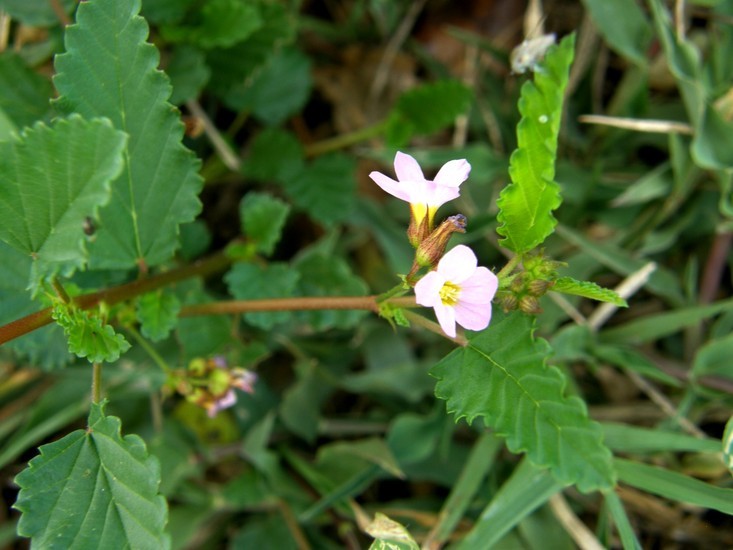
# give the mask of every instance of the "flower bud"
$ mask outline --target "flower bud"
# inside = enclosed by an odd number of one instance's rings
[[[425,267],[434,267],[442,257],[451,235],[456,232],[465,233],[465,229],[467,221],[465,216],[458,214],[449,217],[445,220],[426,238],[419,245],[416,252],[415,260],[418,265]]]
[[[515,294],[508,293],[501,297],[499,302],[504,312],[512,311],[517,309],[519,302]]]
[[[525,313],[533,315],[536,315],[542,312],[542,308],[540,307],[538,299],[533,296],[527,295],[522,297],[519,301],[519,309]]]
[[[540,297],[544,295],[547,291],[554,283],[550,281],[540,279],[536,279],[527,284],[527,293],[532,296],[536,297]]]

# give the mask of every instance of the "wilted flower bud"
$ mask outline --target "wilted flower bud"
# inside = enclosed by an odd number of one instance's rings
[[[465,233],[465,229],[467,222],[466,217],[460,214],[449,217],[445,220],[425,239],[420,244],[417,249],[415,259],[416,263],[423,267],[434,267],[443,256],[445,249],[452,234],[456,232]]]
[[[500,305],[505,312],[516,310],[518,307],[519,302],[515,294],[508,293],[501,297],[500,301]]]
[[[430,230],[428,217],[424,216],[419,222],[411,209],[410,222],[407,232],[408,240],[414,248],[418,248],[421,243],[428,237]]]
[[[529,314],[536,315],[542,312],[542,308],[540,307],[538,299],[533,296],[527,295],[522,297],[519,301],[519,309],[525,313]]]
[[[539,279],[535,279],[530,282],[527,286],[527,293],[532,296],[536,297],[540,297],[544,295],[547,291],[554,283],[550,281]]]

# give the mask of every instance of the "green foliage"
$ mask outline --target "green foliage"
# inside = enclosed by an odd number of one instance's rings
[[[119,359],[120,355],[129,349],[130,345],[122,335],[115,332],[112,326],[106,324],[100,316],[93,312],[82,310],[74,306],[57,302],[53,307],[52,317],[61,326],[68,341],[68,348],[69,352],[87,360],[91,363],[108,362],[113,362]]]
[[[67,51],[55,59],[57,74],[53,80],[61,95],[59,106],[87,117],[104,116],[112,120],[113,126],[128,133],[122,173],[113,186],[113,201],[100,212],[101,224],[94,243],[92,265],[98,268],[115,269],[144,265],[157,265],[169,259],[178,245],[179,224],[191,221],[201,208],[197,196],[203,182],[197,173],[199,162],[181,143],[183,128],[179,118],[167,100],[170,95],[170,86],[166,77],[157,68],[159,57],[157,50],[145,40],[149,31],[146,22],[139,15],[140,1],[96,0],[80,4],[77,14],[77,24],[67,28],[65,42]]]
[[[240,203],[240,216],[243,233],[255,244],[256,250],[268,256],[273,253],[282,233],[290,208],[288,204],[270,195],[262,193],[248,193]]]
[[[167,338],[170,333],[178,324],[178,316],[181,306],[179,299],[173,294],[164,292],[155,292],[142,295],[138,298],[136,312],[137,318],[141,325],[141,333],[146,337],[155,342]]]
[[[554,230],[556,221],[552,213],[561,203],[560,189],[554,179],[558,135],[562,116],[563,94],[568,82],[569,69],[574,53],[574,35],[569,35],[557,46],[551,47],[534,75],[535,81],[524,82],[518,108],[522,117],[517,126],[518,147],[511,156],[509,171],[512,183],[502,190],[498,203],[500,210],[497,218],[501,225],[496,229],[503,238],[502,245],[519,254],[525,253],[541,244]]]
[[[49,80],[32,71],[20,57],[8,51],[0,53],[0,109],[14,124],[18,129],[45,118],[49,108],[48,102],[52,94],[52,88]]]
[[[471,338],[467,346],[451,353],[430,371],[437,379],[436,396],[447,401],[447,409],[459,419],[465,417],[469,423],[479,416],[500,435],[507,438],[507,446],[513,452],[525,452],[533,463],[541,467],[549,467],[554,476],[563,484],[575,483],[583,492],[610,488],[615,481],[610,452],[603,444],[600,426],[589,419],[583,401],[577,397],[564,396],[566,379],[558,369],[546,366],[544,362],[549,353],[549,347],[545,341],[531,337],[531,321],[527,316],[517,313],[493,322],[490,329]]]
[[[31,26],[48,26],[59,23],[59,18],[55,11],[52,3],[44,0],[0,0],[0,8],[6,12],[12,17],[21,21],[25,24]],[[75,4],[75,0],[60,0],[59,5],[67,15],[71,13]]]
[[[591,299],[610,303],[622,307],[628,307],[626,301],[618,295],[615,291],[601,287],[592,282],[584,281],[577,281],[569,277],[560,277],[554,281],[552,288],[553,291],[567,294],[580,296]]]
[[[183,45],[175,50],[166,68],[166,73],[170,79],[173,89],[170,102],[176,106],[186,101],[195,99],[199,95],[211,76],[211,72],[205,62],[205,56],[202,51],[192,46]]]
[[[651,25],[638,3],[633,0],[617,0],[612,3],[601,0],[582,0],[586,7],[595,25],[603,35],[609,45],[622,55],[637,64],[644,66],[647,62],[646,54],[653,35]]]
[[[373,521],[365,529],[368,534],[375,538],[374,542],[369,546],[370,550],[419,550],[420,547],[404,526],[381,513],[376,513]]]
[[[87,257],[85,246],[87,240],[83,228],[86,217],[96,218],[98,209],[110,200],[110,183],[120,173],[125,136],[103,120],[86,121],[78,116],[59,120],[51,127],[40,123],[7,142],[0,143],[0,239],[17,249],[32,256],[34,260],[34,281],[62,272],[67,275],[85,264]]]
[[[722,438],[722,451],[725,464],[729,471],[733,472],[733,422],[730,418],[726,424],[726,425],[723,437]]]
[[[104,405],[92,404],[87,430],[78,430],[53,443],[42,446],[39,454],[15,480],[22,490],[15,506],[22,514],[18,527],[19,533],[32,538],[34,547],[53,548],[87,548],[124,547],[157,549],[170,547],[170,541],[164,530],[167,517],[167,508],[164,498],[158,494],[160,470],[157,460],[148,455],[143,441],[136,435],[120,436],[120,419],[104,415]]]
[[[163,27],[163,37],[172,42],[186,41],[207,49],[219,47],[226,48],[246,39],[263,25],[257,4],[243,3],[237,0],[210,0],[201,6],[199,11],[190,17],[196,20],[196,25],[178,25],[171,27]]]

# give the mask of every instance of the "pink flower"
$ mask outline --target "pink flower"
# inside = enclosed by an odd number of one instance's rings
[[[460,193],[459,186],[467,179],[471,169],[470,164],[464,159],[450,161],[444,164],[432,181],[425,178],[417,161],[412,156],[397,151],[394,162],[394,166],[398,181],[376,171],[370,173],[371,179],[386,192],[400,199],[410,203],[414,222],[419,225],[427,214],[429,227],[432,231],[435,212],[443,204],[458,197]]]
[[[477,258],[471,249],[464,245],[458,245],[444,255],[438,264],[437,269],[426,274],[415,286],[416,302],[427,307],[433,307],[440,326],[447,335],[452,337],[456,336],[456,323],[467,329],[477,331],[486,328],[491,320],[492,310],[491,302],[498,288],[498,280],[495,274],[485,267],[477,267]]]

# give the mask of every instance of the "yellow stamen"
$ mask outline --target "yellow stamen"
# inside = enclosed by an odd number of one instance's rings
[[[449,281],[447,281],[439,291],[439,295],[443,304],[451,307],[457,304],[461,289],[459,286]]]

